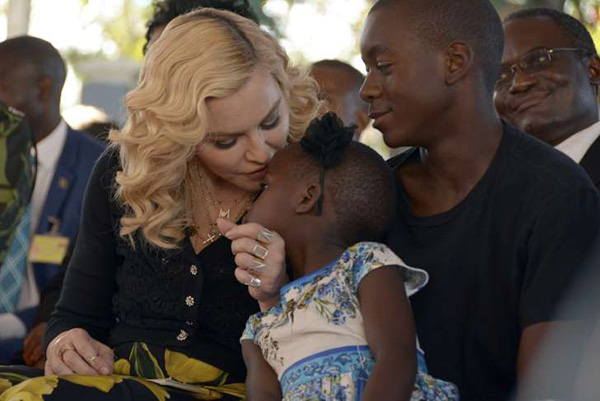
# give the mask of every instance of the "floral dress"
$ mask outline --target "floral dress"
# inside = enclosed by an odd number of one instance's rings
[[[370,272],[382,266],[395,265],[402,269],[407,295],[411,296],[427,283],[428,277],[425,271],[409,267],[386,246],[378,243],[362,242],[347,249],[340,258],[310,274],[294,281],[282,288],[280,302],[266,312],[257,313],[249,318],[242,340],[253,340],[261,349],[264,357],[277,374],[282,388],[283,400],[360,400],[375,361],[367,343],[357,294],[360,281]],[[453,384],[434,379],[427,374],[422,351],[418,351],[418,374],[411,400],[458,400],[458,391]]]

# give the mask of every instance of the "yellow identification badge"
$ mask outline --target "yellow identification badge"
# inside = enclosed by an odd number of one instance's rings
[[[33,263],[41,263],[62,264],[68,249],[69,243],[69,238],[51,235],[35,235],[33,238],[29,253],[29,261]]]

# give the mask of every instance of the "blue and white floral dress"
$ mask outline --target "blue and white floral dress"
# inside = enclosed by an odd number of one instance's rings
[[[385,245],[371,242],[361,242],[347,249],[338,259],[310,274],[293,281],[281,288],[280,303],[265,312],[251,315],[241,340],[253,340],[261,349],[264,357],[277,374],[282,388],[283,400],[360,400],[370,373],[375,363],[367,343],[358,298],[359,283],[368,273],[382,266],[395,265],[402,269],[408,296],[413,295],[428,282],[428,276],[425,271],[409,267]],[[453,384],[434,379],[427,374],[423,354],[418,351],[418,374],[411,400],[458,400],[458,391]]]

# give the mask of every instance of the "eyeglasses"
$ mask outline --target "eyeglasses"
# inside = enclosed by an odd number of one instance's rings
[[[517,62],[510,65],[504,65],[501,67],[500,76],[496,84],[497,87],[502,86],[508,86],[512,81],[516,72],[517,66],[526,74],[534,73],[542,70],[550,66],[553,60],[552,55],[559,52],[585,52],[585,49],[575,48],[555,48],[551,49],[541,48],[542,49],[537,49],[523,55]]]

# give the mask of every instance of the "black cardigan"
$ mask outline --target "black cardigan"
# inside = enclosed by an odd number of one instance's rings
[[[188,237],[184,240],[179,250],[166,251],[136,243],[135,251],[119,234],[119,221],[124,212],[114,199],[115,175],[120,166],[117,149],[106,150],[98,161],[88,183],[76,248],[68,268],[61,297],[49,322],[46,334],[46,345],[61,332],[77,327],[85,329],[95,339],[112,347],[136,341],[163,346],[211,364],[243,380],[245,373],[239,342],[248,316],[258,311],[258,304],[249,295],[246,287],[236,281],[234,274],[235,266],[229,240],[222,237],[196,255]]]

